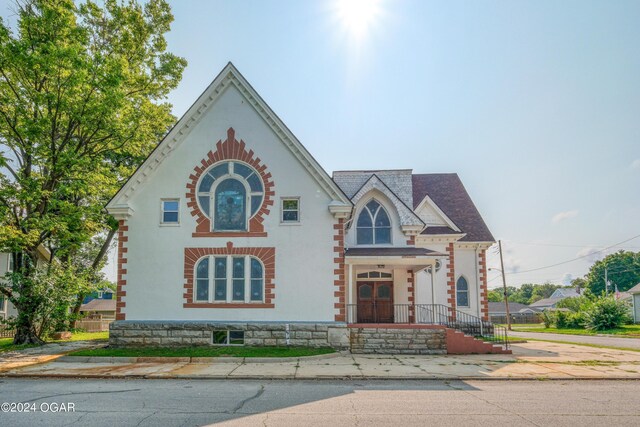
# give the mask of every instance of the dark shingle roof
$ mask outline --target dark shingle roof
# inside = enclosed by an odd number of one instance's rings
[[[484,242],[491,242],[495,240],[467,192],[457,174],[414,174],[412,178],[414,210],[427,194],[433,201],[466,235],[459,241]]]
[[[462,234],[462,233],[454,230],[449,227],[445,226],[430,226],[424,230],[421,234],[428,235],[454,234]]]
[[[504,302],[488,302],[488,313],[506,313],[506,306]],[[527,308],[527,305],[519,303],[509,302],[509,310],[511,314],[519,312],[522,308]]]

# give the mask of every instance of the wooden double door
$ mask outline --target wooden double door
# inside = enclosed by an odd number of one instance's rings
[[[363,281],[357,283],[357,319],[358,323],[394,323],[393,285],[393,281]]]

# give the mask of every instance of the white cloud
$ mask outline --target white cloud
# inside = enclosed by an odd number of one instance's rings
[[[571,211],[566,211],[560,212],[553,216],[552,221],[554,223],[558,223],[565,220],[578,216],[579,211],[577,210],[569,210]]]
[[[565,273],[562,278],[561,281],[564,286],[569,286],[574,278],[572,274],[570,273]]]
[[[640,158],[637,158],[639,159],[635,159],[631,164],[631,167],[634,169],[640,169]]]
[[[601,251],[601,249],[594,247],[583,247],[576,255],[576,257],[584,257],[584,260],[590,263],[595,263],[593,262],[603,259],[607,255],[606,251]]]

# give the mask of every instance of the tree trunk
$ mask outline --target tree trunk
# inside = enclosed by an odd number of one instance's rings
[[[41,345],[45,342],[39,338],[36,330],[36,326],[30,318],[20,313],[17,320],[18,322],[16,326],[16,333],[14,337],[13,344],[19,345],[22,344],[34,344]]]
[[[105,241],[102,246],[99,252],[94,260],[92,264],[92,269],[96,269],[106,254],[108,249],[115,234],[117,230],[116,228],[110,229]],[[83,300],[88,295],[84,293],[80,293],[77,297],[76,301],[72,310],[73,315],[71,325],[70,325],[72,329],[75,329],[77,324],[77,318],[79,314]]]

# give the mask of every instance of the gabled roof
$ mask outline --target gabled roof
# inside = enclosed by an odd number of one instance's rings
[[[81,305],[81,311],[116,311],[116,299],[94,299],[89,302]]]
[[[561,298],[548,298],[539,300],[529,305],[529,307],[533,308],[540,307],[551,307],[558,303],[560,301],[564,299],[565,298],[559,297]]]
[[[406,205],[411,209],[413,207],[412,178],[412,169],[400,169],[398,170],[365,170],[359,171],[355,170],[347,171],[337,171],[333,172],[333,179],[349,198],[353,199],[356,194],[374,174]]]
[[[425,197],[429,196],[433,201],[454,224],[466,235],[459,241],[482,242],[494,242],[495,240],[456,173],[451,174],[414,174],[412,178],[414,209],[418,207]]]
[[[506,313],[506,306],[504,302],[488,302],[488,311],[491,315],[491,313]],[[525,308],[527,308],[527,305],[519,303],[509,302],[509,308],[510,314],[516,313]]]
[[[424,227],[424,222],[413,212],[412,208],[408,205],[394,192],[387,186],[385,182],[374,173],[363,184],[357,192],[351,197],[351,201],[354,203],[358,202],[361,198],[372,190],[376,190],[382,193],[393,203],[400,218],[400,222],[401,226],[414,226],[419,227],[418,231]]]
[[[633,294],[637,294],[640,293],[640,283],[639,283],[627,291],[626,292],[633,295]]]
[[[221,95],[231,86],[235,86],[248,102],[263,119],[283,143],[314,178],[325,192],[335,201],[347,206],[351,206],[351,202],[326,172],[286,126],[240,73],[230,61],[188,110],[165,136],[147,158],[108,203],[107,208],[111,213],[123,212],[127,202],[139,185],[147,179],[170,153],[182,143],[191,130]]]

